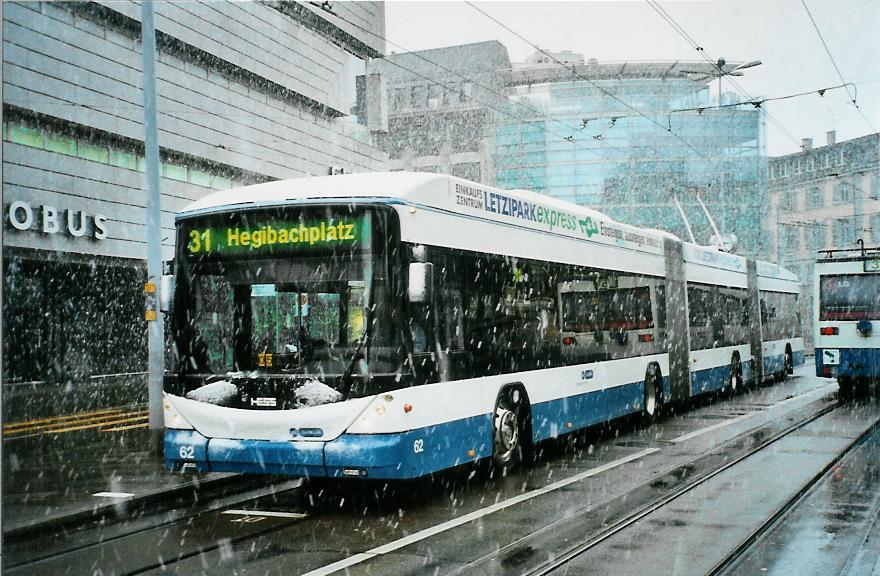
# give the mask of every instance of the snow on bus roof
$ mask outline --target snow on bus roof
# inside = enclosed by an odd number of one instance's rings
[[[242,208],[250,206],[275,205],[313,199],[396,199],[404,202],[447,210],[451,208],[450,185],[460,185],[516,198],[523,201],[558,209],[620,229],[627,229],[642,235],[653,236],[658,243],[664,239],[681,240],[676,236],[666,231],[621,223],[596,210],[564,201],[528,190],[504,190],[447,175],[432,173],[393,172],[376,172],[314,177],[306,177],[276,181],[215,192],[192,203],[181,212],[181,216],[229,207]],[[744,270],[744,258],[717,251],[713,248],[684,242],[687,252],[703,264]],[[761,262],[758,275],[797,280],[796,276],[776,265]]]
[[[443,208],[450,181],[455,181],[483,189],[515,196],[520,199],[571,211],[583,216],[590,216],[608,222],[615,222],[612,218],[596,210],[566,202],[549,196],[522,189],[504,190],[442,174],[405,172],[376,172],[287,179],[230,189],[210,194],[185,207],[180,214],[230,206],[236,206],[274,204],[314,198],[394,198],[435,207]]]

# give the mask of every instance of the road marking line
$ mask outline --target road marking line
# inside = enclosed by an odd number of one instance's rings
[[[659,451],[659,448],[649,448],[639,452],[548,485],[500,502],[488,507],[471,512],[460,517],[420,531],[413,534],[311,571],[302,576],[324,576],[374,558],[379,555],[387,554],[406,546],[432,537],[438,534],[468,523],[488,515],[559,489],[574,483]]]
[[[224,514],[250,516],[276,517],[281,518],[287,518],[300,519],[307,518],[308,514],[287,512],[266,511],[246,510],[233,509],[235,510],[226,510],[221,513]]]
[[[92,495],[96,497],[113,498],[119,499],[132,497],[135,495],[134,493],[116,492],[99,492]]]
[[[750,413],[709,426],[678,437],[671,440],[671,442],[676,443],[682,442],[705,433],[730,425],[750,417],[755,413]]]
[[[700,429],[673,439],[669,442],[677,443],[682,442],[703,434],[735,423],[755,415],[761,414],[797,400],[810,401],[815,397],[820,398],[828,394],[832,389],[836,387],[836,384],[830,384],[820,388],[783,400],[764,409],[753,412]]]

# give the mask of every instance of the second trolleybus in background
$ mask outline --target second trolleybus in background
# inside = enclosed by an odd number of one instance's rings
[[[854,387],[864,388],[873,380],[880,380],[880,247],[865,248],[863,244],[859,249],[840,249],[820,251],[820,257],[814,267],[814,301],[815,359],[817,376],[837,379],[842,393],[846,395],[853,391]]]
[[[281,181],[216,193],[197,202],[177,216],[176,286],[172,322],[178,361],[165,391],[165,458],[169,467],[327,477],[412,478],[489,457],[506,466],[518,463],[537,442],[637,412],[653,418],[661,405],[724,389],[735,390],[767,376],[782,378],[804,359],[797,315],[798,279],[777,266],[686,243],[668,233],[625,225],[597,212],[526,191],[504,191],[443,175],[397,173],[351,175]]]

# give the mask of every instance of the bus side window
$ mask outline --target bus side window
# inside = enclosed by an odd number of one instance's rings
[[[658,328],[666,328],[666,306],[665,287],[661,285],[655,287],[656,310],[655,323]]]

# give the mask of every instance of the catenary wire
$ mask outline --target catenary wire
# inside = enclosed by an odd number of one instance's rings
[[[820,30],[807,5],[805,0],[801,0],[801,2],[829,58],[842,83],[847,84]],[[873,133],[877,131],[864,112],[857,104],[856,96],[849,93],[849,89],[847,87],[847,92],[850,97],[852,105],[858,110],[861,116]]]
[[[697,42],[686,32],[682,26],[677,23],[673,17],[654,0],[646,0],[651,7],[684,38],[686,42],[692,46],[707,62],[713,66],[718,67],[717,62],[707,55],[703,47],[699,46]],[[761,109],[766,118],[772,123],[796,145],[799,145],[797,138],[783,125],[777,120],[765,109]],[[755,100],[732,78],[728,78],[728,80],[740,94],[750,100]],[[719,72],[723,71],[719,67]]]

